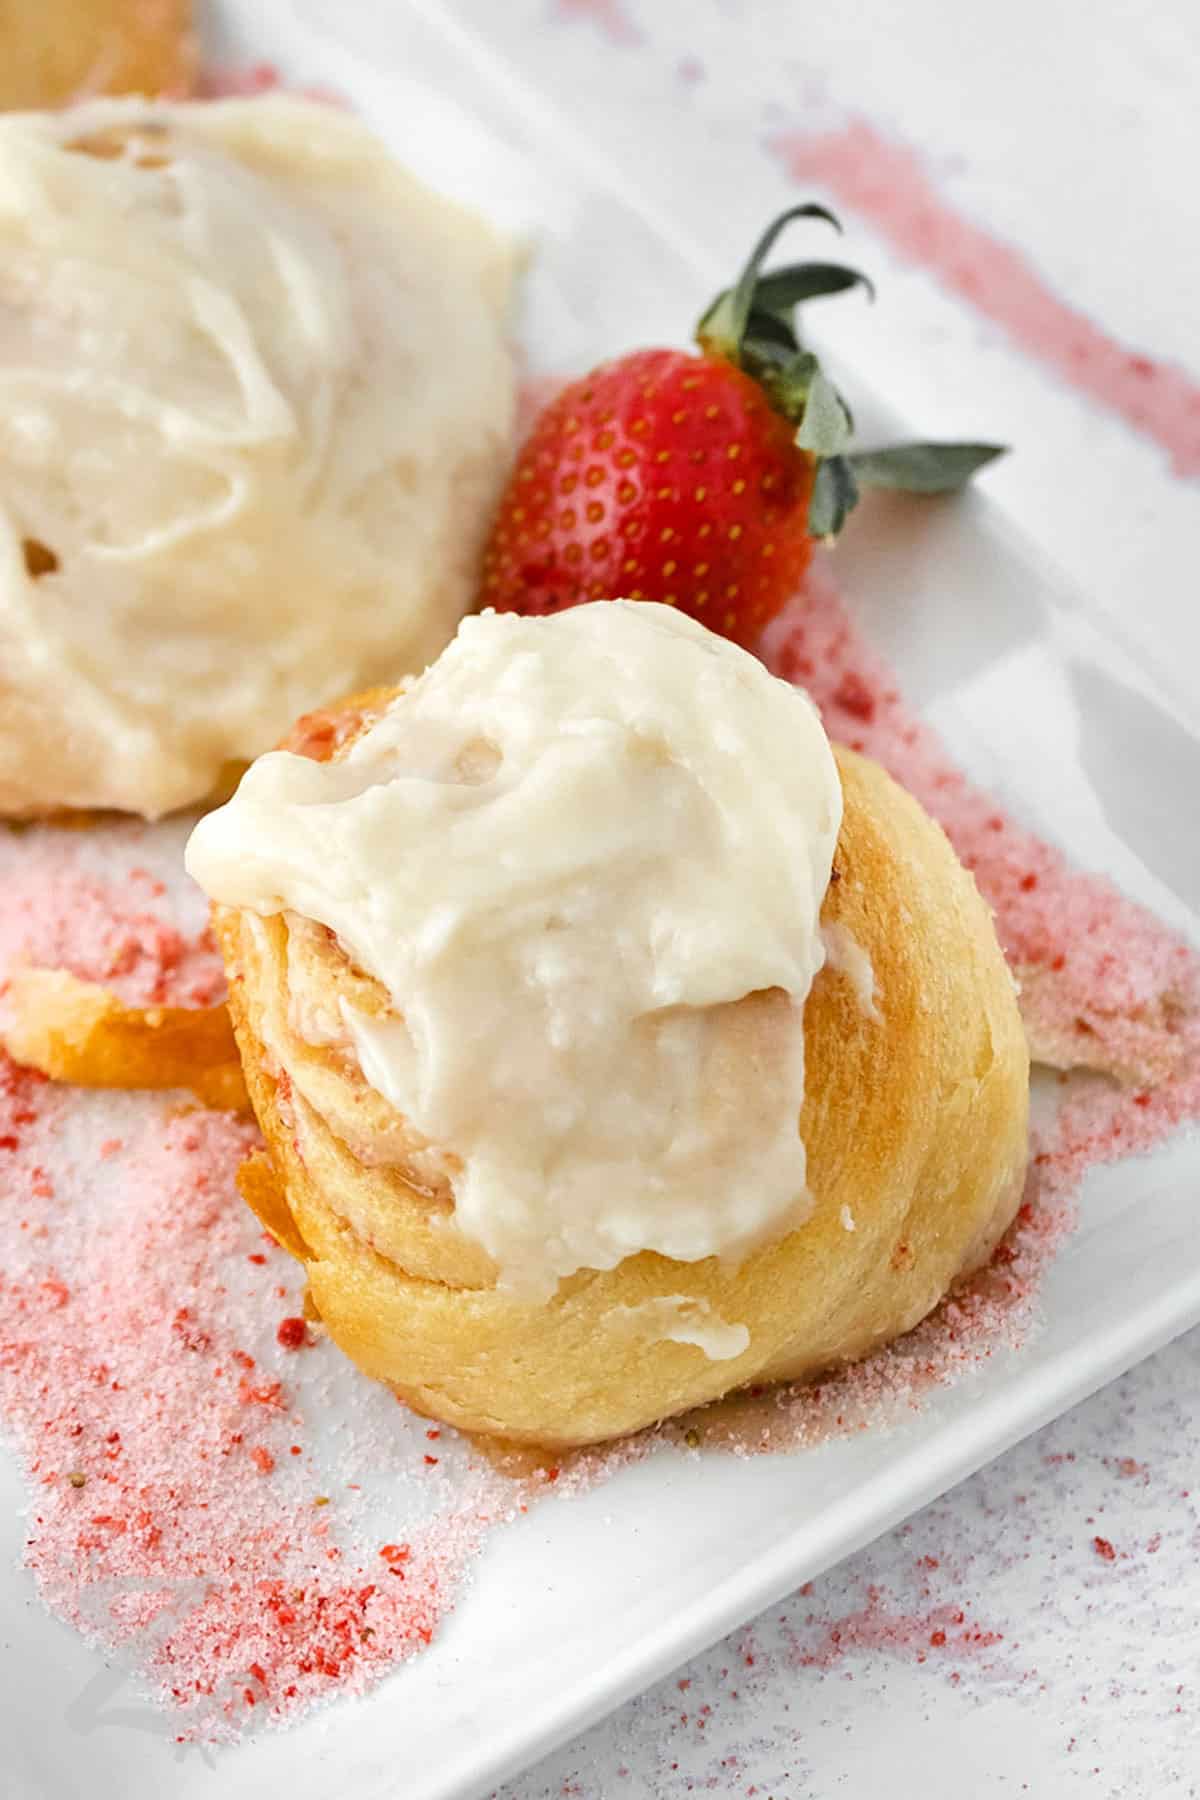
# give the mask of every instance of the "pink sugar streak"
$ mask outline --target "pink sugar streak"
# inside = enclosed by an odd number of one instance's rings
[[[553,13],[563,23],[590,23],[613,45],[624,48],[634,47],[643,41],[642,34],[620,0],[554,0]]]
[[[904,144],[887,138],[861,119],[823,134],[788,131],[770,137],[769,147],[797,182],[816,183],[871,223],[901,257],[930,270],[943,285],[1001,328],[1019,348],[1037,358],[1060,378],[1164,448],[1176,473],[1190,478],[1200,474],[1200,385],[1185,370],[1122,344],[1053,292],[1024,254],[957,212],[938,190],[919,154]]]
[[[243,66],[215,67],[202,71],[195,98],[205,99],[252,98],[282,90],[290,94],[343,109],[350,107],[346,97],[334,89],[317,84],[300,87],[285,85],[282,75],[275,65],[266,61]]]
[[[197,97],[202,99],[249,98],[278,90],[282,85],[282,78],[275,65],[264,61],[247,65],[209,68],[204,70],[197,85]]]

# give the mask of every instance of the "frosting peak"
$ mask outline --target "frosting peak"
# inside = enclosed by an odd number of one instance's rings
[[[506,1283],[544,1292],[578,1268],[606,1268],[643,1249],[687,1261],[744,1251],[803,1217],[806,1170],[798,1123],[804,1088],[802,1008],[823,954],[818,922],[842,811],[835,761],[812,704],[751,656],[665,606],[603,601],[544,619],[488,614],[464,620],[452,645],[338,761],[324,765],[276,752],[255,763],[231,802],[199,823],[188,849],[188,868],[215,900],[266,914],[288,910],[330,927],[353,959],[388,990],[390,1017],[342,1011],[366,1079],[425,1134],[463,1160],[454,1188],[457,1225],[489,1251]]]

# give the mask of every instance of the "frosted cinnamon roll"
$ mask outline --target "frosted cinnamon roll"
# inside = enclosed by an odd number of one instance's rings
[[[805,1376],[867,1352],[917,1323],[956,1279],[988,1257],[1017,1207],[1026,1157],[1028,1062],[1014,991],[985,907],[940,830],[875,764],[830,748],[812,704],[741,650],[667,608],[613,602],[539,619],[489,615],[466,620],[442,659],[411,685],[305,722],[290,748],[256,763],[231,803],[199,824],[188,865],[213,898],[247,1084],[267,1140],[274,1182],[253,1184],[268,1221],[306,1263],[313,1302],[343,1350],[418,1409],[471,1430],[554,1447],[606,1439],[758,1381]]]
[[[515,390],[505,322],[514,255],[478,216],[430,192],[398,166],[364,125],[330,106],[272,97],[189,106],[123,100],[0,118],[0,752],[0,815],[111,807],[153,817],[228,789],[228,775],[274,743],[298,713],[360,686],[421,667],[444,647],[474,593],[481,542],[507,463]]]

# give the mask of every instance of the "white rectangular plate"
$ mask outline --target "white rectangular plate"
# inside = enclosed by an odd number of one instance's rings
[[[881,1532],[1200,1318],[1200,1240],[1193,1221],[1200,1147],[1181,1138],[1152,1158],[1099,1171],[1087,1182],[1081,1227],[1056,1258],[1043,1287],[1043,1328],[1020,1352],[999,1354],[896,1431],[875,1430],[798,1455],[753,1458],[657,1456],[577,1500],[548,1503],[492,1538],[471,1584],[432,1648],[362,1701],[337,1705],[295,1727],[208,1756],[175,1748],[168,1719],[153,1727],[118,1671],[105,1683],[97,1657],[35,1603],[29,1577],[18,1569],[24,1498],[14,1468],[0,1461],[0,1696],[7,1791],[38,1799],[87,1793],[95,1800],[247,1800],[275,1790],[297,1800],[352,1793],[359,1800],[461,1800],[483,1794],[691,1654]],[[1200,849],[1182,824],[1200,787],[1200,739],[1133,657],[1095,630],[992,508],[979,499],[928,514],[917,532],[891,507],[865,508],[839,557],[840,580],[862,620],[965,767],[1078,862],[1103,871],[1197,941]],[[629,193],[543,99],[526,92],[452,24],[420,6],[335,5],[239,7],[218,33],[223,55],[277,60],[289,78],[338,86],[425,177],[538,234],[524,332],[546,369],[575,369],[628,345],[674,340],[722,271]]]

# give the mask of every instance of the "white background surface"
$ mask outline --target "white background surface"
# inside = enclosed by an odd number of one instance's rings
[[[1200,1789],[1200,1465],[1196,1419],[1200,1334],[1193,1333],[760,1622],[716,1648],[502,1791],[505,1800],[712,1793],[781,1799],[886,1793],[894,1800],[1019,1794],[1183,1797]],[[768,128],[833,125],[857,114],[921,150],[956,208],[1028,253],[1050,287],[1132,350],[1180,364],[1199,378],[1200,212],[1194,193],[1200,154],[1200,10],[1176,0],[1149,9],[1117,0],[1010,0],[1002,7],[920,0],[803,8],[784,0],[628,0],[625,6],[542,0],[454,0],[449,8],[561,101],[696,232],[738,246],[791,191],[759,142]],[[1165,451],[1057,380],[919,270],[897,264],[864,222],[847,216],[849,245],[882,287],[873,315],[847,307],[825,335],[901,408],[936,432],[996,433],[1020,450],[990,478],[993,490],[1100,610],[1151,642],[1185,694],[1197,695],[1199,483],[1172,475]],[[918,1662],[919,1621],[945,1605],[1002,1640],[953,1663],[934,1649]],[[852,1649],[821,1668],[804,1665],[874,1589],[872,1617],[909,1619],[888,1645]],[[715,217],[713,193],[736,183],[741,217]],[[1115,1546],[1112,1563],[1094,1549],[1097,1535]]]
[[[503,1800],[711,1792],[749,1796],[1070,1794],[1187,1795],[1199,1763],[1192,1678],[1197,1663],[1195,1437],[1189,1418],[1199,1340],[1186,1341],[678,1674],[503,1791]],[[1023,247],[1054,286],[1132,348],[1196,365],[1190,340],[1200,239],[1191,198],[1195,77],[1182,5],[1157,22],[1010,0],[1001,18],[969,4],[948,24],[930,0],[885,10],[879,0],[832,13],[782,4],[606,5],[546,0],[449,0],[448,7],[576,118],[692,240],[732,257],[791,189],[760,143],[768,128],[832,124],[857,113],[922,149],[955,205]],[[850,250],[881,280],[882,305],[830,311],[825,337],[864,378],[933,432],[985,431],[1017,442],[1020,452],[990,478],[995,491],[1098,609],[1156,649],[1176,692],[1195,699],[1190,659],[1199,630],[1190,560],[1198,487],[1171,477],[1163,450],[1060,386],[921,273],[896,266],[864,223],[848,218]],[[344,1708],[260,1747],[287,1793],[366,1791],[345,1773],[367,1734],[368,1708]],[[448,1761],[420,1756],[421,1702],[406,1718],[398,1684],[368,1704],[389,1748],[375,1791],[408,1800],[414,1755],[427,1777]],[[176,1796],[183,1786],[108,1732],[92,1738],[96,1791]],[[565,1673],[560,1609],[519,1581],[504,1588],[518,1634],[541,1644],[560,1683]],[[85,1653],[41,1616],[21,1645],[25,1669],[44,1651],[56,1683]],[[605,1555],[649,1568],[660,1507],[646,1526],[592,1543],[589,1580]],[[448,1678],[442,1675],[462,1742],[479,1741],[481,1684]],[[601,1635],[582,1572],[569,1635],[593,1655]],[[32,1703],[16,1712],[26,1741],[49,1767],[67,1734],[38,1728]],[[755,1523],[748,1508],[718,1503],[721,1526],[748,1544]],[[414,1672],[433,1685],[455,1646],[451,1629]],[[1137,1273],[1124,1262],[1125,1230],[1107,1237],[1125,1300]],[[931,1643],[961,1609],[968,1646]],[[300,0],[299,9],[352,20],[342,0]],[[233,1791],[235,1762],[193,1791]],[[1026,733],[1018,748],[1041,769],[1056,764]],[[596,341],[582,310],[576,326],[590,354],[620,347]],[[74,1778],[37,1787],[38,1796],[82,1791]],[[262,1761],[257,1779],[238,1791],[274,1791]],[[972,633],[966,606],[949,636]],[[981,580],[964,574],[979,616]],[[128,1756],[116,1786],[103,1777]]]

